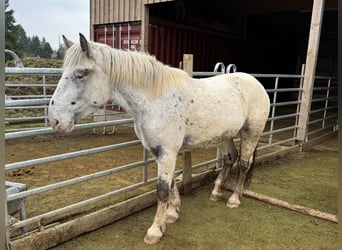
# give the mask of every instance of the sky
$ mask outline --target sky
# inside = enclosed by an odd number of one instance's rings
[[[9,0],[9,9],[14,9],[14,17],[17,24],[21,24],[25,31],[27,36],[37,35],[41,40],[44,36],[47,42],[51,45],[52,49],[57,50],[59,46],[59,42],[62,42],[61,34],[63,34],[70,40],[77,42],[80,32],[84,34],[89,39],[90,19],[89,15],[90,11],[89,8],[90,4],[90,0],[35,0],[31,1],[25,0]]]

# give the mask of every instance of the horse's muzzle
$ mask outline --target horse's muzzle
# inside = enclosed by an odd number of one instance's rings
[[[74,128],[75,121],[71,121],[68,123],[63,125],[58,119],[51,119],[50,122],[52,129],[59,132],[67,133],[71,132]]]

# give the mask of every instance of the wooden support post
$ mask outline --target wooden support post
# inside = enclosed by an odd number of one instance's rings
[[[303,143],[306,141],[308,127],[309,115],[311,105],[313,89],[316,68],[320,37],[321,28],[324,9],[324,0],[314,0],[313,3],[310,31],[308,45],[306,61],[306,65],[303,84],[302,96],[300,108],[300,114],[298,123],[298,127],[297,140]]]
[[[184,194],[186,194],[191,193],[192,189],[192,163],[191,152],[185,151],[187,152],[183,152],[183,190]]]
[[[183,155],[183,180],[184,194],[190,193],[192,190],[192,165],[191,152],[184,152]],[[191,54],[184,54],[183,57],[183,70],[187,72],[190,76],[192,76],[193,70],[193,55]]]
[[[191,54],[184,54],[183,57],[183,70],[187,72],[191,77],[193,73],[193,55]]]

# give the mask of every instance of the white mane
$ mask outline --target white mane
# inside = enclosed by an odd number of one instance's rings
[[[68,49],[64,61],[63,68],[81,65],[95,64],[101,68],[109,77],[112,83],[116,86],[120,84],[127,84],[137,88],[147,90],[154,96],[159,96],[168,88],[172,88],[179,87],[186,83],[190,78],[187,73],[182,70],[167,66],[156,60],[155,57],[145,53],[133,51],[125,51],[111,48],[108,46],[103,44],[92,42],[88,42],[92,49],[93,59],[87,57],[86,53],[82,52],[80,45],[77,43]]]

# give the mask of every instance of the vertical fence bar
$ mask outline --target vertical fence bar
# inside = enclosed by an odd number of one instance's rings
[[[272,105],[273,103],[272,109],[271,116],[270,131],[273,131],[274,125],[275,110],[276,108],[277,93],[278,87],[279,77],[276,77],[275,82],[274,93],[273,97],[273,101]],[[271,133],[269,137],[269,145],[271,145],[272,144],[273,134]]]
[[[322,128],[324,128],[325,127],[326,117],[328,105],[329,100],[330,88],[331,84],[331,80],[329,77],[327,88],[326,94],[325,107],[323,117],[322,124]]]
[[[146,149],[144,147],[143,149],[143,160],[145,164],[144,163],[143,170],[143,181],[145,184],[148,180],[148,162],[147,164],[148,157],[148,153]]]
[[[301,72],[301,76],[299,84],[299,88],[297,102],[298,100],[296,112],[298,115],[300,111],[300,106],[302,98],[303,84],[303,78],[305,71],[305,64],[302,64]],[[293,137],[296,138],[298,133],[299,118],[299,114],[298,116],[297,114],[295,122],[296,128],[295,127]]]
[[[47,99],[46,84],[46,75],[44,75],[42,76],[43,86],[43,98],[46,99]],[[46,128],[48,125],[48,106],[46,105],[44,105],[44,122]]]

